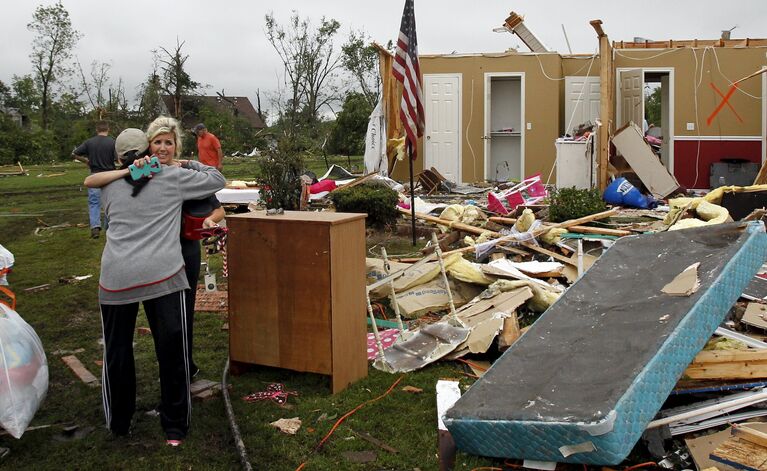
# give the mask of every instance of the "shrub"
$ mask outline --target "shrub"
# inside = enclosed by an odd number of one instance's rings
[[[290,139],[284,138],[278,142],[277,146],[269,151],[267,156],[261,163],[261,171],[263,178],[263,189],[264,201],[267,208],[282,208],[286,210],[299,210],[301,191],[301,182],[300,178],[303,167],[303,160],[300,153],[296,150]]]
[[[549,219],[553,222],[561,222],[586,216],[606,210],[606,205],[602,199],[599,189],[577,189],[573,187],[559,189],[551,193],[549,200],[550,204],[549,209]]]
[[[393,224],[399,214],[396,208],[398,200],[398,193],[384,184],[367,184],[345,189],[340,189],[330,194],[331,198],[338,212],[367,213],[366,225],[380,228]]]

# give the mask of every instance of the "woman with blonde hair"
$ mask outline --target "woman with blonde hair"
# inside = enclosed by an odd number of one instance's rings
[[[146,135],[138,129],[126,129],[116,139],[116,151],[123,164],[122,169],[91,175],[86,179],[85,186],[103,186],[102,196],[110,224],[102,258],[99,285],[99,298],[104,336],[103,399],[108,428],[117,436],[129,433],[132,416],[135,410],[136,381],[132,342],[139,302],[143,304],[154,340],[159,365],[161,394],[160,418],[168,445],[178,446],[187,435],[191,413],[189,382],[190,377],[187,339],[185,290],[188,286],[179,240],[181,208],[184,200],[202,198],[224,187],[225,179],[215,168],[192,162],[187,163],[185,168],[175,165],[162,165],[160,173],[134,180],[130,177],[129,164],[140,166],[149,160],[148,154],[172,160],[181,143],[178,122],[164,117],[149,143]]]

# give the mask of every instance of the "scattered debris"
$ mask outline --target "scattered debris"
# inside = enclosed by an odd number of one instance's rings
[[[92,387],[99,387],[101,382],[89,371],[85,367],[75,355],[68,355],[60,358],[75,374],[82,382]]]
[[[286,390],[283,384],[279,383],[272,383],[267,386],[266,391],[252,393],[244,397],[243,400],[247,402],[256,402],[270,400],[280,405],[286,404],[289,396],[298,396],[298,392]]]
[[[402,388],[402,391],[405,392],[414,394],[418,394],[423,392],[423,389],[408,385]]]
[[[398,453],[398,450],[392,447],[378,439],[368,434],[368,433],[356,431],[352,429],[350,429],[352,433],[374,445],[375,445],[384,450],[394,454]]]
[[[270,423],[271,426],[275,427],[285,434],[295,435],[300,428],[302,423],[298,417],[288,419],[282,418]]]
[[[350,451],[342,452],[341,455],[348,461],[352,463],[362,464],[374,462],[377,458],[377,454],[373,451]]]
[[[72,284],[84,280],[91,278],[94,275],[88,274],[90,275],[76,276],[72,276],[59,278],[59,283],[64,284]]]

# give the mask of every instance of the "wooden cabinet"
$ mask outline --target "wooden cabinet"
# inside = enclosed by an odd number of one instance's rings
[[[227,246],[229,309],[230,356],[231,362],[249,363],[331,375],[333,393],[340,391],[353,382],[367,375],[365,279],[365,215],[327,212],[286,212],[282,215],[267,215],[263,211],[226,217],[229,233]]]

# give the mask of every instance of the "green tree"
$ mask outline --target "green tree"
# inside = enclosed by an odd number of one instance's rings
[[[160,88],[163,93],[173,97],[174,108],[168,111],[177,119],[181,119],[181,103],[183,95],[190,95],[195,93],[202,85],[192,79],[185,69],[185,65],[190,55],[182,53],[182,49],[185,43],[177,41],[175,49],[171,51],[163,47],[160,48],[163,54],[158,54],[155,50],[155,56],[160,68]]]
[[[6,106],[17,108],[24,114],[29,115],[33,115],[38,111],[38,107],[41,101],[41,96],[33,77],[30,75],[21,76],[14,76],[11,86],[12,93],[10,98],[6,104]]]
[[[364,153],[366,131],[369,118],[373,108],[362,93],[354,92],[348,94],[344,102],[343,107],[336,120],[331,132],[328,144],[330,153],[344,154],[348,156],[355,155],[360,155]]]
[[[648,123],[660,127],[662,124],[662,115],[661,111],[662,109],[661,94],[662,90],[661,87],[656,87],[653,91],[646,96],[645,103],[645,112]]]
[[[346,42],[342,47],[342,63],[344,68],[356,79],[359,89],[369,104],[374,107],[379,99],[381,83],[378,70],[379,58],[378,50],[373,46],[369,38],[362,31],[358,32],[351,31]]]
[[[163,107],[161,99],[162,89],[159,76],[155,68],[149,75],[145,81],[139,86],[138,95],[138,108],[137,112],[138,118],[141,122],[147,123],[154,119],[161,114]]]
[[[48,7],[38,6],[33,15],[33,20],[26,27],[36,35],[32,43],[32,50],[30,57],[34,69],[35,79],[39,85],[41,99],[40,101],[41,123],[44,130],[48,129],[50,107],[54,93],[52,89],[53,84],[70,73],[67,61],[71,58],[72,50],[82,36],[78,31],[73,28],[67,11],[62,4],[60,2]]]

